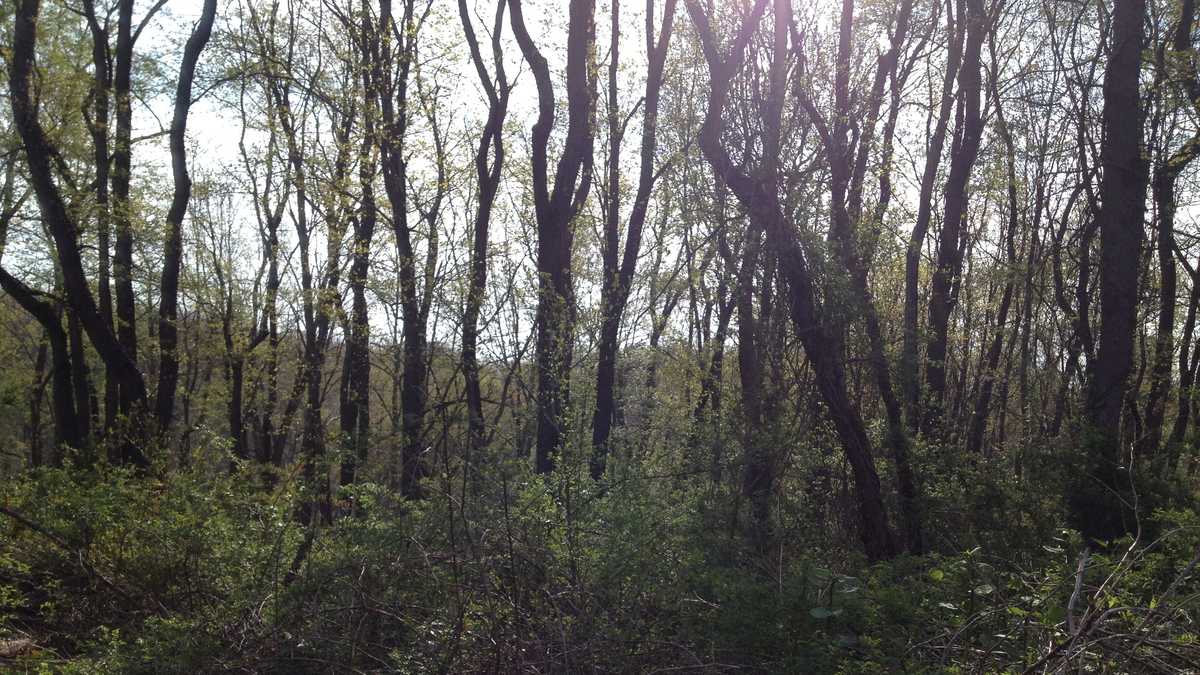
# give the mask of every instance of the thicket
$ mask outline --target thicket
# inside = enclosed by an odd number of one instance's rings
[[[1029,453],[1023,476],[1001,462],[949,462],[938,448],[924,448],[918,459],[929,478],[924,507],[934,552],[867,565],[845,520],[847,493],[829,491],[808,472],[794,472],[775,496],[777,517],[772,548],[760,551],[745,537],[746,500],[675,461],[616,464],[610,479],[596,484],[586,474],[586,458],[569,452],[556,472],[541,476],[500,448],[470,467],[449,456],[425,479],[426,499],[407,502],[382,482],[364,482],[337,496],[334,525],[310,529],[294,518],[300,500],[295,476],[275,476],[277,487],[265,489],[261,467],[239,463],[232,472],[215,471],[225,452],[200,452],[190,469],[146,474],[109,466],[34,469],[0,489],[0,644],[7,666],[19,672],[829,672],[1190,672],[1200,660],[1195,614],[1200,593],[1200,519],[1191,508],[1162,508],[1143,517],[1138,536],[1090,548],[1064,524],[1063,486],[1070,477],[1054,448]],[[656,457],[686,457],[684,447]]]

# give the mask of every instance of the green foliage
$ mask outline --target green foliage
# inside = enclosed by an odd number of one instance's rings
[[[334,525],[308,530],[295,522],[296,490],[263,490],[251,467],[231,474],[195,469],[160,480],[110,468],[38,470],[4,483],[0,500],[0,641],[28,637],[38,645],[19,665],[61,672],[339,672],[347,670],[398,672],[646,672],[665,665],[699,671],[874,673],[907,672],[1019,672],[1045,658],[1065,667],[1117,672],[1123,662],[1179,661],[1200,654],[1193,622],[1200,523],[1193,510],[1160,511],[1152,520],[1159,538],[1090,550],[1080,573],[1083,540],[1060,523],[1061,491],[1033,500],[1031,485],[986,463],[960,471],[929,472],[927,513],[938,552],[867,566],[855,555],[816,537],[806,519],[781,517],[773,549],[764,553],[747,545],[737,493],[698,477],[666,477],[625,462],[606,484],[587,478],[585,454],[567,448],[559,472],[541,477],[501,450],[486,450],[487,475],[477,475],[449,456],[427,480],[428,499],[404,503],[386,486],[362,483],[349,489],[358,511],[341,513]],[[806,508],[784,502],[781,514],[804,514]],[[922,462],[939,457],[939,451],[925,447]]]

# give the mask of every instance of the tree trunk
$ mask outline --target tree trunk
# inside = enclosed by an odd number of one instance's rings
[[[84,340],[82,325],[74,312],[68,311],[68,333],[76,415],[75,419],[81,444],[77,449],[88,454],[92,450],[91,426],[92,417],[91,400],[92,384],[86,358],[86,347]],[[90,459],[90,454],[85,460]]]
[[[1181,446],[1185,438],[1192,406],[1191,402],[1195,371],[1196,358],[1189,358],[1193,349],[1200,358],[1200,342],[1194,342],[1198,306],[1200,306],[1200,283],[1193,277],[1182,337],[1179,359],[1180,380],[1176,414],[1167,444],[1168,456],[1168,470],[1173,470],[1176,466]]]
[[[243,398],[244,390],[244,359],[240,354],[230,359],[229,367],[230,379],[229,385],[228,422],[230,435],[233,441],[233,455],[238,458],[243,459],[249,458],[246,446]]]
[[[369,90],[379,106],[381,127],[378,139],[384,186],[391,207],[393,232],[396,240],[403,332],[400,403],[401,450],[400,455],[400,491],[406,498],[420,497],[419,482],[424,473],[421,460],[423,423],[425,414],[426,346],[425,328],[416,281],[416,263],[408,216],[409,203],[407,161],[403,154],[403,144],[408,126],[408,91],[410,70],[415,58],[417,31],[414,21],[412,0],[406,0],[401,27],[393,16],[390,0],[381,0],[379,18],[373,34],[376,66],[371,71],[372,82]],[[399,50],[398,71],[393,72],[393,60],[382,48],[392,42],[386,35],[401,36],[401,42],[393,48]]]
[[[217,0],[205,0],[201,16],[185,45],[175,95],[173,118],[169,134],[169,140],[174,186],[172,199],[166,218],[167,232],[164,244],[163,263],[160,286],[159,327],[159,371],[155,405],[159,434],[167,435],[173,417],[179,370],[177,313],[179,280],[182,254],[182,224],[191,194],[192,183],[187,169],[186,126],[192,99],[192,90],[196,67],[201,53],[210,38],[216,13]]]
[[[946,12],[947,31],[949,44],[938,114],[933,131],[929,139],[919,195],[917,217],[907,245],[905,261],[905,286],[903,324],[903,342],[900,363],[900,377],[906,417],[910,431],[915,432],[920,428],[921,408],[920,368],[918,351],[919,337],[918,319],[919,313],[919,272],[922,253],[932,214],[933,195],[938,176],[950,115],[954,107],[954,84],[962,56],[965,20],[961,18],[956,25],[948,0]]]
[[[1177,297],[1177,274],[1174,253],[1175,249],[1174,224],[1176,209],[1175,188],[1178,177],[1200,153],[1200,134],[1194,134],[1156,170],[1152,190],[1158,216],[1157,249],[1160,274],[1160,307],[1146,420],[1148,432],[1143,441],[1140,454],[1144,456],[1158,453],[1161,442],[1166,399],[1170,390],[1174,340],[1174,325]],[[1179,21],[1172,36],[1171,49],[1178,54],[1187,53],[1191,48],[1195,9],[1195,0],[1184,0]],[[1194,105],[1200,102],[1200,82],[1193,64],[1189,59],[1184,67],[1183,86],[1185,95]],[[1166,72],[1166,44],[1158,49],[1158,68]],[[1181,368],[1186,369],[1190,327],[1181,350]],[[1194,327],[1195,309],[1189,309],[1189,319]],[[1181,380],[1189,377],[1181,369]],[[1181,408],[1179,416],[1187,418]]]
[[[868,278],[868,269],[858,249],[858,245],[867,157],[873,140],[874,119],[879,116],[885,79],[894,74],[895,63],[907,32],[912,5],[908,0],[900,5],[891,49],[879,62],[865,131],[859,137],[858,160],[850,166],[849,121],[851,116],[849,82],[854,6],[853,0],[844,0],[841,16],[837,74],[835,78],[836,119],[830,130],[808,96],[801,94],[801,101],[815,121],[826,150],[831,179],[831,235],[841,262],[849,277],[856,313],[861,315],[868,339],[869,363],[884,405],[888,428],[887,439],[896,467],[898,488],[905,527],[905,541],[910,550],[918,553],[923,546],[915,480],[909,459],[910,444],[906,433],[900,400],[896,395],[885,350],[882,330]]]
[[[571,268],[575,220],[590,190],[594,136],[593,123],[596,83],[590,69],[595,44],[594,0],[570,0],[566,66],[567,132],[551,188],[549,181],[548,147],[555,117],[555,96],[548,63],[535,44],[525,24],[521,0],[509,0],[513,29],[520,49],[533,74],[538,93],[538,116],[532,130],[531,151],[532,184],[538,233],[536,266],[539,282],[536,316],[536,362],[538,371],[536,473],[545,474],[553,470],[564,439],[568,419],[570,370],[572,363],[576,309]]]
[[[348,485],[355,482],[358,467],[367,461],[370,427],[370,371],[369,319],[366,295],[366,286],[370,264],[371,244],[377,222],[376,205],[373,184],[376,175],[371,163],[374,127],[369,110],[364,119],[366,129],[360,150],[359,175],[361,194],[361,206],[354,224],[352,259],[348,282],[352,293],[352,305],[345,346],[346,352],[342,378],[343,399],[340,414],[340,428],[346,451],[341,466],[341,485]]]
[[[96,14],[94,0],[84,0],[83,4],[92,38],[92,51],[93,81],[91,95],[93,106],[93,118],[89,129],[92,139],[95,171],[98,289],[100,316],[111,332],[113,328],[113,308],[111,282],[111,215],[109,197],[111,158],[109,138],[109,109],[112,84],[111,63],[109,55],[109,31],[107,21],[102,25]],[[116,421],[119,404],[118,378],[111,365],[105,364],[104,433],[112,429]]]
[[[1090,427],[1086,447],[1087,461],[1081,472],[1088,477],[1079,481],[1069,498],[1074,523],[1089,540],[1102,541],[1121,535],[1134,525],[1121,505],[1113,496],[1128,493],[1128,473],[1119,470],[1126,460],[1122,457],[1120,435],[1127,380],[1133,366],[1139,268],[1142,247],[1147,169],[1142,156],[1142,113],[1139,89],[1145,10],[1145,0],[1115,0],[1112,12],[1111,54],[1105,72],[1103,124],[1101,206],[1097,215],[1101,236],[1100,295],[1101,299],[1099,352],[1088,388],[1086,414]]]
[[[60,457],[63,446],[79,450],[84,449],[80,426],[75,407],[72,371],[68,337],[61,324],[61,310],[56,309],[47,301],[40,298],[39,294],[0,267],[0,287],[42,325],[50,348],[51,362],[52,401],[55,427],[55,458]]]
[[[116,234],[113,264],[116,298],[117,337],[121,347],[133,363],[138,363],[137,346],[136,301],[133,286],[133,234],[132,230],[133,206],[130,199],[132,148],[132,102],[131,79],[133,52],[132,19],[134,0],[118,0],[118,32],[115,57],[114,92],[116,106],[112,180],[113,216]],[[134,403],[145,400],[145,394],[122,384],[119,390],[119,414],[132,416]]]
[[[1138,455],[1147,458],[1156,454],[1161,444],[1166,400],[1170,389],[1175,345],[1174,339],[1177,286],[1177,274],[1174,256],[1175,246],[1174,230],[1175,204],[1175,165],[1172,161],[1168,166],[1159,166],[1153,181],[1152,192],[1158,215],[1156,245],[1160,277],[1159,290],[1159,313],[1150,376],[1150,390],[1146,405],[1146,434],[1138,440]]]
[[[591,476],[598,481],[605,473],[611,433],[616,410],[614,386],[617,361],[619,327],[632,286],[651,194],[654,185],[659,99],[676,6],[675,0],[666,0],[660,37],[654,40],[654,0],[646,0],[646,46],[649,59],[645,91],[639,181],[627,228],[625,248],[618,268],[620,197],[620,149],[623,130],[617,111],[619,27],[619,0],[614,0],[612,6],[612,38],[609,57],[609,170],[602,256],[604,263],[604,278],[601,301],[602,313],[597,375],[596,404],[593,421]]]
[[[34,373],[29,393],[29,419],[27,429],[27,433],[29,449],[29,467],[38,468],[45,464],[43,446],[41,418],[45,388],[45,371],[48,348],[48,339],[44,338],[39,342],[34,364]]]
[[[488,74],[472,24],[466,0],[458,0],[459,15],[479,80],[488,96],[488,117],[474,156],[478,192],[470,264],[470,278],[462,329],[462,362],[468,411],[468,449],[480,449],[485,442],[486,432],[477,350],[479,319],[486,292],[488,261],[489,231],[492,210],[501,180],[505,154],[503,135],[510,89],[505,72],[501,48],[501,30],[507,0],[497,0],[492,42],[496,82]]]
[[[753,226],[748,231],[743,247],[743,256],[734,291],[738,316],[738,370],[741,388],[742,417],[743,469],[741,491],[750,504],[750,516],[749,539],[758,551],[766,551],[772,540],[770,502],[774,486],[774,468],[770,451],[765,442],[764,417],[763,366],[759,346],[760,340],[754,305],[754,278],[759,266],[761,231]],[[763,283],[771,283],[769,278]]]
[[[54,152],[40,123],[30,90],[35,54],[39,0],[22,0],[14,18],[14,34],[10,64],[9,90],[14,124],[23,144],[31,182],[44,220],[52,236],[62,273],[64,289],[69,303],[78,316],[89,338],[123,390],[138,408],[144,407],[147,395],[144,380],[135,362],[114,335],[102,317],[92,295],[79,252],[78,229],[54,180],[51,165]],[[136,442],[139,436],[136,419],[130,441],[122,444],[119,460],[142,466],[148,465],[148,461]]]
[[[984,123],[981,112],[981,47],[989,29],[989,18],[981,0],[966,0],[965,20],[967,25],[962,64],[959,70],[959,96],[963,103],[961,128],[956,130],[956,142],[952,148],[950,169],[946,184],[944,217],[938,241],[936,264],[932,278],[929,305],[929,322],[930,334],[926,356],[926,382],[928,393],[924,429],[935,436],[941,437],[946,395],[946,379],[950,317],[955,304],[955,295],[952,290],[962,272],[962,242],[966,225],[968,195],[967,186],[982,139]]]
[[[871,446],[863,421],[847,395],[841,345],[842,327],[833,325],[833,316],[820,316],[816,302],[816,292],[806,259],[790,222],[786,221],[775,185],[779,148],[779,122],[782,111],[787,25],[791,14],[788,0],[775,0],[774,29],[775,58],[771,76],[772,88],[765,122],[763,162],[758,179],[747,175],[734,164],[722,144],[723,112],[732,76],[739,71],[747,46],[765,9],[767,0],[757,2],[735,36],[728,56],[722,56],[704,10],[693,0],[685,2],[700,36],[710,74],[710,99],[698,142],[710,164],[766,233],[768,243],[776,252],[788,286],[788,301],[792,323],[816,375],[817,385],[852,468],[857,492],[861,536],[867,556],[874,561],[895,555],[897,548],[889,527]]]
[[[1018,208],[1014,142],[1004,117],[1003,109],[996,83],[992,82],[990,87],[996,110],[999,133],[1004,143],[1007,175],[1008,220],[1003,235],[1006,257],[1003,269],[1004,286],[995,319],[995,331],[987,350],[979,377],[981,381],[968,429],[967,448],[969,454],[976,455],[982,452],[994,386],[1007,329],[1008,316],[1014,294],[1017,257],[1016,232],[1020,222]]]

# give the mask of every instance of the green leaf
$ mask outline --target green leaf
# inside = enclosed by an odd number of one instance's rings
[[[941,582],[945,577],[945,572],[939,569],[934,569],[930,570],[929,575],[930,579],[935,582]]]
[[[1062,607],[1057,605],[1046,608],[1041,615],[1043,623],[1049,625],[1053,625],[1061,622],[1065,617],[1065,609]]]

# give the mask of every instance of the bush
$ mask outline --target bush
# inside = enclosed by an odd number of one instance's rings
[[[696,672],[1019,672],[1033,665],[1104,672],[1174,667],[1200,657],[1194,622],[1200,520],[1191,509],[1161,510],[1148,524],[1160,537],[1087,552],[1079,536],[1036,510],[1061,506],[1061,492],[1022,502],[1017,479],[984,464],[944,477],[931,471],[926,515],[940,552],[868,566],[851,549],[839,547],[802,516],[810,510],[804,490],[780,490],[776,544],[765,552],[748,545],[737,492],[701,477],[661,478],[660,468],[621,466],[605,484],[588,479],[583,459],[567,453],[558,473],[542,477],[497,453],[488,476],[469,474],[450,460],[426,480],[428,499],[406,503],[385,486],[361,483],[340,496],[357,504],[357,516],[342,512],[332,526],[308,529],[295,521],[298,492],[287,484],[266,491],[250,469],[230,474],[195,469],[161,479],[110,468],[40,470],[2,484],[0,499],[0,644],[33,644],[14,657],[21,666],[63,672],[580,672],[647,672],[666,666]]]

